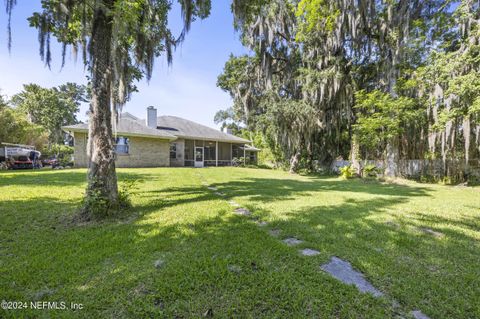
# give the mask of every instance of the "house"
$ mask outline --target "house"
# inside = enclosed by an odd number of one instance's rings
[[[122,113],[114,129],[116,142],[116,167],[179,167],[230,166],[235,158],[245,158],[246,163],[256,163],[259,149],[249,145],[250,141],[233,135],[228,132],[223,132],[176,116],[157,116],[157,109],[151,106],[147,108],[146,120],[142,120],[128,113]],[[74,138],[74,158],[76,167],[88,167],[88,161],[86,150],[88,131],[88,123],[61,127]]]

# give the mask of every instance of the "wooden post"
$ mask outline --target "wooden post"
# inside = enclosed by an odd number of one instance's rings
[[[218,141],[216,141],[216,165],[218,168]]]

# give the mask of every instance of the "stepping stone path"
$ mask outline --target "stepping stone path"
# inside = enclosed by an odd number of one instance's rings
[[[350,285],[352,284],[356,286],[358,290],[364,293],[371,293],[373,296],[378,297],[383,296],[383,293],[378,290],[364,278],[363,274],[353,269],[350,263],[341,259],[337,257],[332,257],[329,263],[322,265],[321,269],[342,282]]]
[[[430,319],[430,318],[419,310],[413,310],[415,311],[411,311],[411,315],[416,319]]]
[[[299,244],[303,242],[303,241],[296,238],[292,238],[294,237],[291,238],[287,238],[282,241],[289,246],[294,246]]]
[[[433,230],[428,228],[420,228],[421,231],[427,234],[429,234],[437,238],[441,238],[445,235],[444,234]]]
[[[232,200],[228,201],[228,203],[232,206],[237,207],[241,206],[239,204]]]
[[[308,249],[304,249],[300,251],[302,255],[307,256],[314,256],[320,254],[320,252],[319,251],[307,248]]]
[[[350,263],[337,257],[331,257],[330,261],[320,267],[324,271],[343,283],[350,285],[355,285],[360,292],[365,293],[369,293],[376,297],[380,297],[385,295],[370,283],[366,280],[361,272],[354,270]],[[248,209],[240,207],[240,205],[232,200],[227,201],[231,206],[238,207],[233,211],[236,215],[249,216],[252,214]],[[304,242],[294,237],[290,237],[282,240],[287,246],[295,246]],[[419,228],[420,231],[438,238],[444,237],[444,234],[428,228]],[[409,313],[414,319],[431,319],[419,310],[414,310]],[[303,256],[315,256],[321,253],[316,250],[307,248],[299,251]],[[243,270],[239,265],[227,265],[228,271],[238,274]],[[215,191],[215,195],[226,196],[226,194],[218,191],[216,187],[210,186],[205,182],[201,183],[210,190]],[[274,237],[278,237],[281,233],[281,229],[270,229],[269,234]],[[401,227],[398,223],[392,221],[386,221],[385,225],[395,228]],[[160,259],[154,262],[155,268],[160,269],[164,264],[164,260]],[[263,227],[269,225],[266,221],[256,221],[258,226]],[[204,315],[204,317],[210,317],[213,313],[210,308]],[[382,252],[382,248],[374,248],[375,251]],[[394,307],[398,306],[398,302],[393,301]]]
[[[238,208],[234,210],[234,213],[238,215],[249,216],[251,215],[251,213],[248,209],[242,208]]]

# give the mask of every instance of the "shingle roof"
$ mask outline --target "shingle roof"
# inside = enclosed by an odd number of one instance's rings
[[[126,112],[122,114],[117,127],[117,134],[129,136],[140,136],[156,138],[163,138],[173,140],[178,137],[183,138],[207,140],[237,143],[250,143],[251,141],[193,122],[176,116],[161,116],[157,118],[157,129],[150,128],[144,124],[146,120],[142,120]],[[78,125],[63,126],[62,129],[66,131],[88,132],[88,124],[76,124]]]
[[[227,142],[248,143],[251,141],[229,134],[225,133],[215,129],[175,116],[159,116],[157,119],[157,128],[161,131],[172,134],[179,137],[186,138],[208,140],[220,141]]]
[[[124,116],[119,119],[116,129],[117,134],[120,134],[128,136],[138,136],[156,138],[160,138],[165,139],[172,140],[176,139],[176,136],[166,131],[154,129],[147,126],[138,121],[134,120],[127,116]],[[79,132],[88,132],[88,124],[75,124],[77,125],[63,126],[62,129],[66,131]]]

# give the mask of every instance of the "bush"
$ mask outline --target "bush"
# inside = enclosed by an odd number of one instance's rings
[[[72,168],[74,164],[71,158],[71,156],[63,156],[65,157],[60,157],[58,161],[58,165],[63,166],[61,167],[66,167],[71,166]]]
[[[469,175],[467,181],[467,185],[470,186],[479,186],[480,184],[480,177],[473,175]]]
[[[379,170],[375,165],[371,164],[368,164],[370,165],[366,165],[363,169],[363,177],[368,178],[377,177],[378,172],[379,174]]]
[[[138,188],[137,185],[137,180],[133,180],[129,179],[119,183],[118,198],[118,202],[112,205],[112,203],[102,194],[97,190],[87,190],[88,194],[83,200],[83,202],[81,214],[83,218],[88,220],[95,219],[101,219],[114,216],[121,211],[131,207],[131,195],[133,190]]]
[[[120,183],[119,187],[119,191],[118,193],[120,206],[124,208],[127,208],[132,206],[131,201],[131,195],[134,190],[138,189],[138,185],[137,180],[130,179],[124,181]]]
[[[236,157],[232,159],[232,166],[237,167],[241,166],[245,166],[245,159],[242,157]]]
[[[71,157],[68,155],[73,155],[74,151],[74,148],[70,146],[61,144],[53,144],[46,148],[42,149],[41,153],[43,158],[53,157],[60,158],[66,157],[69,158]]]
[[[349,166],[344,166],[340,168],[340,176],[345,179],[349,179],[355,177],[356,173],[354,168],[352,166],[348,165]]]

